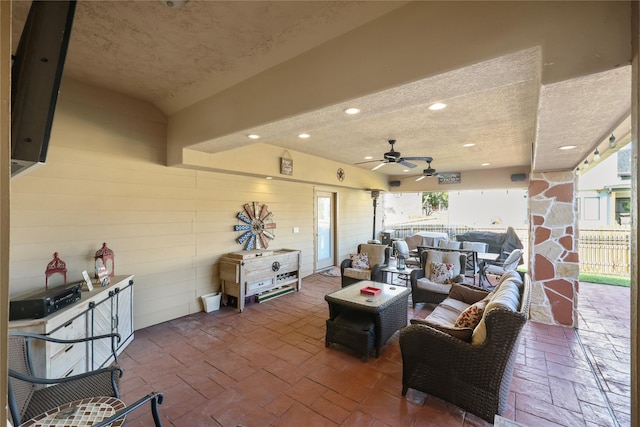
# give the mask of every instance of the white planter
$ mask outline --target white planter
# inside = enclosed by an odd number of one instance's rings
[[[219,310],[220,306],[221,298],[221,294],[220,292],[214,293],[202,295],[201,298],[203,303],[204,311],[208,313],[214,311]]]

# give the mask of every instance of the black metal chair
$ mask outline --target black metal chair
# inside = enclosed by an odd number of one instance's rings
[[[118,334],[110,334],[71,340],[58,339],[38,334],[17,332],[8,334],[8,360],[9,364],[8,401],[13,424],[17,426],[29,419],[59,406],[82,399],[97,397],[112,397],[119,398],[118,383],[123,371],[117,365],[116,343],[120,338]],[[80,374],[57,379],[41,378],[34,376],[31,357],[33,340],[63,344],[80,343],[101,339],[110,339],[114,363],[108,367]],[[96,427],[105,427],[122,418],[147,402],[151,403],[152,413],[156,427],[162,426],[157,406],[162,403],[163,395],[157,392],[153,392],[118,411],[112,416],[93,426]]]

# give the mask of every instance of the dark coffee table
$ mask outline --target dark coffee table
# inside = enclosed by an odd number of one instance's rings
[[[379,357],[380,349],[396,331],[407,325],[408,299],[411,290],[405,287],[370,281],[361,281],[324,296],[329,308],[330,317],[327,321],[326,346],[335,343],[345,346],[361,354],[366,362],[371,351],[375,348],[375,356]],[[373,287],[381,289],[381,293],[374,296],[362,294],[360,290],[366,287]]]

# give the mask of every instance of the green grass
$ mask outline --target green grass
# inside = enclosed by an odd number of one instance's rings
[[[617,286],[630,287],[630,277],[613,276],[609,275],[594,274],[581,273],[579,276],[579,281],[599,284],[612,285]],[[527,270],[525,266],[520,266],[516,269],[519,271],[526,272]]]
[[[587,282],[601,284],[630,287],[630,277],[625,277],[604,275],[594,274],[585,274],[579,274],[579,282]]]

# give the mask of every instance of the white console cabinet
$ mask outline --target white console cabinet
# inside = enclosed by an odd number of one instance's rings
[[[134,339],[133,316],[133,275],[119,275],[111,278],[111,283],[105,287],[95,286],[91,292],[83,291],[79,301],[44,318],[9,321],[9,332],[31,332],[63,339],[73,339],[99,335],[115,332],[120,334],[121,340],[117,348],[118,355]],[[91,342],[66,345],[48,342],[34,341],[32,358],[35,375],[47,378],[57,378],[78,374],[106,366],[112,362],[111,341],[106,339]]]

